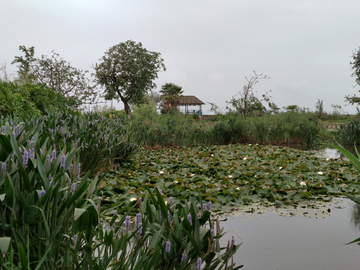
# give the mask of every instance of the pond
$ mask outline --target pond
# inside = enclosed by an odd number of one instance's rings
[[[299,207],[295,209],[283,209],[279,208],[265,209],[254,205],[235,214],[227,217],[226,221],[220,222],[225,231],[230,231],[225,238],[229,239],[235,234],[235,241],[243,243],[234,257],[235,265],[244,265],[243,269],[270,270],[330,269],[353,270],[360,268],[360,246],[356,244],[344,245],[360,237],[360,207],[347,199],[333,198],[331,202],[323,203],[314,208],[310,205]]]

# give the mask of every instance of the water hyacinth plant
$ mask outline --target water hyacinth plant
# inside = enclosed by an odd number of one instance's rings
[[[61,142],[50,144],[52,134],[35,132],[25,133],[22,125],[17,136],[12,132],[16,126],[5,123],[5,134],[0,134],[0,160],[1,164],[0,183],[0,248],[1,252],[0,263],[3,269],[106,269],[110,268],[121,269],[190,269],[196,267],[197,259],[202,258],[202,269],[212,269],[225,264],[240,246],[236,245],[226,250],[220,248],[219,241],[223,234],[218,226],[216,235],[211,234],[210,227],[215,225],[210,219],[210,211],[204,210],[199,219],[197,216],[199,207],[193,202],[184,205],[174,204],[166,206],[160,192],[155,188],[155,197],[149,189],[149,196],[128,208],[126,213],[118,214],[121,203],[108,203],[107,193],[101,193],[106,187],[99,188],[99,184],[105,177],[89,179],[90,171],[80,174],[82,146],[70,147],[64,144],[61,149]],[[130,216],[136,209],[140,212],[136,216],[135,230],[130,227]],[[192,225],[186,218],[191,215]],[[103,194],[104,198],[100,198],[96,194]]]

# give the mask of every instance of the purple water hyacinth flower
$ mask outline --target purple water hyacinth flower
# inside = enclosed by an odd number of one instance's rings
[[[125,225],[127,229],[129,228],[130,224],[130,216],[126,216],[125,221]]]
[[[205,202],[202,206],[203,211],[206,211],[207,208]]]
[[[171,246],[171,242],[169,241],[167,241],[165,247],[165,252],[170,253]]]
[[[69,169],[70,172],[74,171],[73,170],[73,164],[70,164]]]
[[[170,212],[168,210],[168,222],[170,222]]]
[[[199,219],[201,218],[201,213],[197,213],[198,220]]]
[[[185,251],[182,255],[182,259],[180,260],[185,261],[186,260],[186,256],[187,258]]]
[[[117,210],[114,210],[113,213],[114,217],[117,213]]]
[[[161,189],[158,189],[160,194],[163,195],[163,193]]]
[[[28,161],[29,157],[29,153],[26,151],[24,152],[23,161],[23,165],[24,167],[27,166]]]
[[[13,126],[13,122],[11,118],[10,121],[10,126]]]
[[[72,241],[73,245],[75,246],[77,239],[77,235],[74,235]]]
[[[235,244],[235,240],[233,235],[231,241],[231,245],[234,245]]]
[[[138,223],[138,228],[137,232],[138,236],[141,236],[142,232],[142,222]]]
[[[4,133],[5,135],[6,131],[6,127],[4,126],[2,126],[2,133]]]
[[[29,139],[27,142],[27,146],[29,146],[31,142]]]
[[[211,211],[211,208],[212,204],[210,200],[208,203],[208,210]]]
[[[76,184],[74,182],[71,186],[71,193],[74,194],[76,188]]]
[[[51,174],[48,175],[48,180],[52,179],[51,178]]]
[[[50,161],[50,155],[48,155],[47,154],[46,159],[47,162]]]
[[[82,164],[78,163],[77,168],[77,173],[80,174],[81,170],[81,165]]]
[[[45,195],[46,191],[45,190],[41,190],[40,195],[42,197]]]
[[[191,226],[192,226],[192,218],[191,214],[188,214],[187,217],[188,220]]]
[[[202,261],[203,260],[199,257],[197,260],[197,269],[201,269]]]
[[[211,238],[214,236],[215,232],[215,230],[213,229],[211,229]]]
[[[61,156],[61,160],[60,169],[61,167],[65,169],[65,166],[66,156],[64,155]]]
[[[20,126],[17,126],[16,131],[16,135],[17,137],[20,133]]]
[[[49,184],[49,188],[50,188],[53,182],[54,181],[50,181]]]
[[[2,170],[6,170],[7,169],[7,165],[4,161],[2,164]]]
[[[56,150],[53,150],[52,153],[52,160],[55,160],[56,158]]]
[[[169,199],[170,208],[171,207],[173,202],[173,198],[171,196]]]
[[[137,224],[141,223],[142,219],[142,214],[141,213],[137,213],[136,216],[136,222]]]

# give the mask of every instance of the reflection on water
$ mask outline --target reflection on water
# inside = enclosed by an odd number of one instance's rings
[[[280,270],[327,269],[358,270],[360,265],[360,246],[355,244],[345,245],[347,243],[359,237],[360,211],[359,206],[354,207],[354,203],[346,199],[337,199],[337,202],[330,203],[328,207],[330,209],[331,215],[325,218],[313,218],[302,216],[280,216],[276,214],[270,214],[266,213],[258,214],[255,218],[244,220],[237,216],[232,216],[228,217],[227,221],[221,223],[225,231],[230,231],[224,238],[224,243],[233,236],[237,237],[236,243],[243,242],[234,259],[237,265],[244,264],[244,269],[269,270],[276,269]]]
[[[351,208],[351,224],[353,225],[352,229],[358,232],[360,232],[360,204],[353,204]]]
[[[290,148],[299,149],[297,150],[316,152],[317,156],[325,158],[330,158],[334,159],[339,158],[345,158],[345,155],[338,150],[330,146],[320,145],[291,145]],[[357,156],[355,150],[354,145],[345,145],[343,147],[354,155]]]

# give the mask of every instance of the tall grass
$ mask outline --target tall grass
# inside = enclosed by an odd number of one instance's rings
[[[272,115],[266,115],[259,117],[253,117],[243,118],[238,114],[230,114],[223,116],[214,122],[197,121],[190,117],[185,115],[152,115],[152,117],[147,119],[143,116],[138,122],[135,118],[132,128],[137,135],[139,144],[143,143],[150,146],[161,145],[159,146],[210,144],[256,143],[265,144],[280,144],[295,143],[312,144],[318,141],[321,128],[319,121],[312,113],[304,113],[289,112]]]
[[[360,144],[360,118],[356,118],[348,123],[349,124],[344,124],[340,125],[340,127],[337,131],[336,140],[342,144]]]

